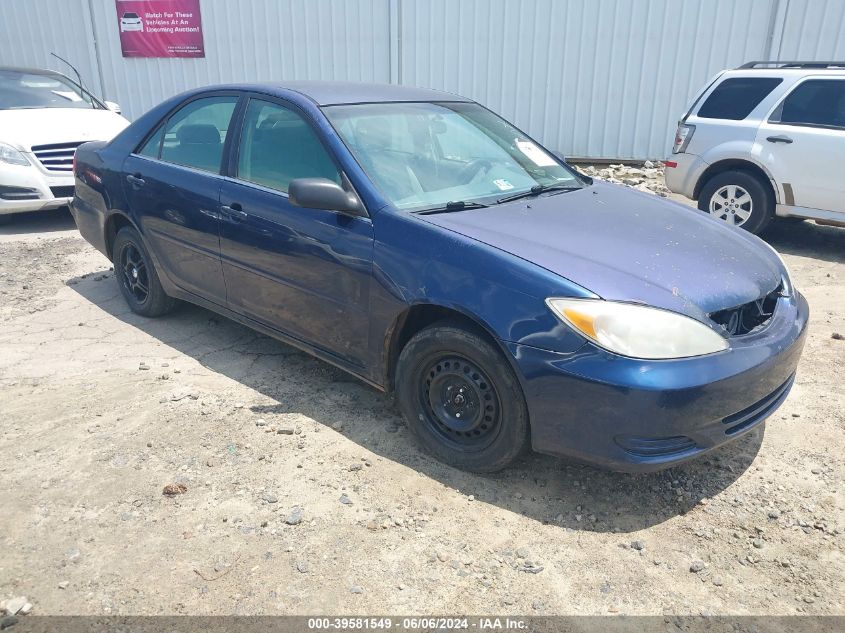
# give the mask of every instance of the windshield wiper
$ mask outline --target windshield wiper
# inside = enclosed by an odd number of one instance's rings
[[[413,212],[416,214],[422,215],[455,212],[471,209],[485,208],[489,206],[487,205],[475,202],[459,201],[450,201],[444,206],[428,208]]]
[[[530,190],[503,197],[497,200],[499,204],[527,197],[537,196],[543,193],[552,191],[559,192],[572,191],[581,189],[581,187],[558,185],[538,185],[532,186]]]

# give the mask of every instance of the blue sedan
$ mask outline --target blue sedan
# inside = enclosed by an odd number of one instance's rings
[[[120,290],[133,311],[150,318],[165,315],[181,300],[199,304],[312,354],[395,396],[415,438],[436,458],[462,469],[484,473],[504,468],[529,448],[623,471],[657,470],[700,455],[754,430],[782,403],[790,391],[805,338],[809,310],[778,254],[757,238],[676,203],[581,176],[539,143],[478,103],[450,94],[408,87],[343,83],[292,82],[281,85],[226,85],[195,90],[170,99],[148,112],[110,142],[81,145],[75,159],[76,194],[71,207],[81,235],[113,261]]]

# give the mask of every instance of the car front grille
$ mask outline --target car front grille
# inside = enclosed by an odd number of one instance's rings
[[[775,289],[766,295],[754,301],[735,307],[718,311],[709,314],[709,318],[724,329],[731,336],[739,336],[748,334],[759,330],[766,326],[773,316],[778,300],[782,295],[783,287],[780,283]]]
[[[53,172],[72,172],[73,157],[77,147],[86,141],[71,142],[31,146],[32,151],[36,157],[46,170]]]

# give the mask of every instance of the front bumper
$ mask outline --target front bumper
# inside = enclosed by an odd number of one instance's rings
[[[0,215],[52,209],[67,205],[73,196],[74,178],[72,173],[47,173],[35,165],[22,166],[0,163]]]
[[[701,357],[666,361],[637,360],[617,356],[588,344],[575,353],[563,354],[512,343],[506,343],[520,372],[530,416],[534,451],[575,458],[617,471],[640,472],[657,470],[678,464],[723,445],[751,431],[776,410],[789,394],[804,343],[809,312],[806,300],[797,292],[793,297],[781,298],[772,320],[762,332],[736,338],[728,351]]]
[[[671,155],[666,162],[676,164],[675,168],[666,163],[665,172],[665,183],[668,189],[674,193],[680,194],[695,200],[695,190],[696,186],[709,164],[700,157],[694,154],[680,153]]]

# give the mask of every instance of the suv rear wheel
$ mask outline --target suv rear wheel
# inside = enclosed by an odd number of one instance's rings
[[[702,188],[698,200],[698,208],[706,213],[731,225],[739,227],[757,235],[764,230],[774,216],[774,201],[768,188],[754,175],[747,172],[731,170],[717,174],[708,180]]]

